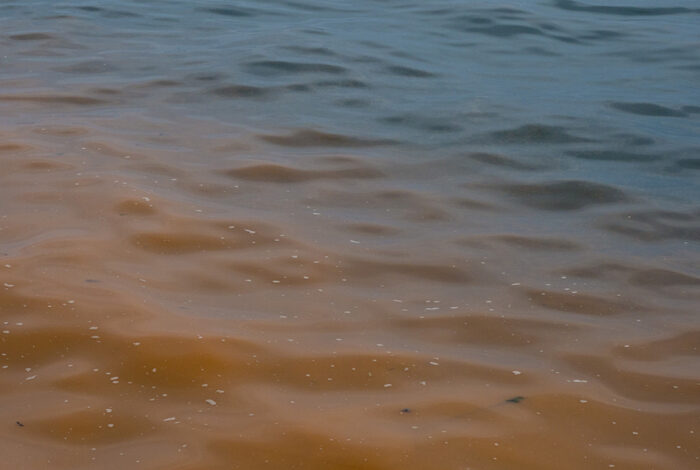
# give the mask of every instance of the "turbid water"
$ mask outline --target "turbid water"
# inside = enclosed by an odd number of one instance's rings
[[[700,262],[700,4],[690,0],[359,1],[71,1],[6,0],[0,3],[0,444],[3,469],[463,469],[484,470],[635,469],[691,470],[700,458]]]

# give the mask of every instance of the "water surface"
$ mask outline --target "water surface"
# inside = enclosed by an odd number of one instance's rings
[[[690,469],[698,467],[700,243],[700,9],[695,1],[406,1],[23,1],[0,3],[0,433],[4,466],[29,469],[514,469]]]

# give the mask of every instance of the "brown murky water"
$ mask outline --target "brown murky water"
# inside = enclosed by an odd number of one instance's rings
[[[1,468],[25,469],[595,469],[698,469],[700,404],[699,319],[698,99],[691,86],[700,58],[687,48],[698,12],[679,1],[673,8],[601,7],[570,1],[463,7],[448,1],[435,5],[316,2],[223,5],[215,2],[79,2],[63,5],[3,1],[0,37],[0,397]],[[656,35],[667,34],[665,48],[649,48]],[[676,85],[661,90],[657,75]],[[665,60],[676,66],[671,73],[658,67]]]

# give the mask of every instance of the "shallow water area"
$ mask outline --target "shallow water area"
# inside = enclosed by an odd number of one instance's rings
[[[514,2],[400,1],[98,1],[50,2],[33,0],[0,3],[0,450],[7,468],[42,469],[487,469],[694,469],[698,464],[700,301],[700,97],[698,93],[700,10],[695,2],[530,0]]]

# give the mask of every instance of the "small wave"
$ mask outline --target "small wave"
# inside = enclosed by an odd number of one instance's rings
[[[613,108],[628,113],[646,116],[667,117],[688,117],[685,112],[673,109],[659,105],[650,103],[636,103],[614,102],[609,105]]]
[[[294,147],[314,147],[318,146],[325,147],[368,147],[392,144],[393,141],[385,139],[368,139],[318,131],[317,130],[299,130],[287,135],[263,135],[258,138],[276,145]]]
[[[536,184],[514,184],[502,186],[502,190],[522,204],[540,209],[553,210],[577,210],[593,205],[610,204],[627,201],[628,198],[622,190],[606,185],[591,182],[570,180],[571,181],[547,182]]]
[[[476,138],[474,142],[481,143],[497,143],[520,144],[564,144],[585,142],[589,142],[592,140],[572,135],[564,127],[532,124],[528,124],[513,129],[494,131]]]
[[[369,168],[354,168],[331,170],[303,170],[275,164],[260,164],[236,169],[225,172],[229,175],[241,179],[255,181],[260,181],[278,183],[293,183],[324,179],[356,179],[377,178],[385,175],[381,171]]]
[[[299,74],[322,73],[334,75],[344,74],[348,71],[341,66],[323,63],[316,63],[296,62],[276,60],[267,60],[263,61],[256,61],[246,64],[248,70],[253,73],[259,75],[273,76],[283,74]]]

